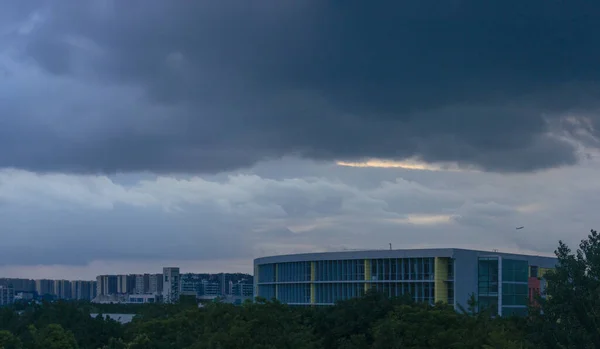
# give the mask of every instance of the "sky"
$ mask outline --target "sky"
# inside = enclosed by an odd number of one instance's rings
[[[92,279],[98,274],[160,272],[163,266],[179,265],[182,272],[251,272],[254,257],[290,253],[395,248],[455,247],[551,255],[561,239],[574,248],[594,228],[599,228],[600,186],[600,38],[600,3],[534,0],[524,2],[459,0],[379,1],[200,1],[108,0],[86,1],[0,0],[0,277]]]

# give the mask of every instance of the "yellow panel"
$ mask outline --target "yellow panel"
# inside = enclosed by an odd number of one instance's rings
[[[365,268],[364,275],[364,281],[365,279],[364,289],[365,293],[370,289],[371,283],[370,285],[371,277],[371,260],[369,259],[365,259],[364,262],[364,270]]]
[[[315,304],[316,302],[316,286],[314,282],[316,279],[316,262],[312,261],[314,262],[311,262],[311,288],[310,290],[311,304]]]
[[[255,297],[259,297],[259,289],[258,285],[259,281],[259,267],[257,266],[255,266],[254,271],[255,283],[254,281],[255,286],[254,289],[255,287],[254,293],[255,291]]]
[[[543,278],[546,273],[551,270],[553,269],[550,268],[538,268],[538,278]]]
[[[448,258],[435,257],[434,266],[434,276],[435,274],[434,283],[434,290],[435,302],[448,303],[448,288],[446,280],[448,279]]]

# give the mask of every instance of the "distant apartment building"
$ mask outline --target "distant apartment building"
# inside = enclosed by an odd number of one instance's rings
[[[117,275],[99,275],[96,280],[97,284],[97,295],[106,295],[117,294],[118,288],[118,279]]]
[[[232,284],[232,290],[231,294],[232,296],[241,297],[252,297],[253,295],[254,289],[254,285],[251,283],[247,283],[237,282],[239,283]]]
[[[41,297],[49,295],[54,295],[54,288],[55,280],[43,279],[39,279],[35,280],[35,290],[37,294]]]
[[[178,267],[164,267],[163,270],[163,284],[164,282],[163,291],[163,298],[165,303],[174,303],[179,300],[180,288],[180,271]]]
[[[163,275],[161,274],[150,274],[149,277],[149,288],[148,293],[160,295],[162,295],[163,287]]]
[[[96,281],[86,281],[78,280],[71,282],[71,299],[78,300],[90,300],[95,298],[96,290]]]
[[[138,294],[142,294],[149,293],[150,288],[149,284],[150,280],[150,274],[138,274],[134,276],[135,280],[135,286],[133,292],[134,293]]]
[[[30,279],[12,278],[0,278],[0,286],[10,286],[14,289],[15,293],[20,292],[31,293],[35,291],[35,281]]]
[[[196,294],[197,296],[201,295],[202,291],[202,279],[200,275],[191,273],[187,273],[180,276],[181,288],[181,292],[187,294]]]
[[[117,292],[115,293],[122,294],[127,294],[132,293],[135,287],[135,275],[117,275]]]
[[[71,282],[67,280],[55,280],[54,285],[54,292],[53,294],[59,299],[70,299],[72,298],[71,293],[72,289],[71,284]]]
[[[202,286],[200,296],[204,298],[212,298],[220,296],[222,296],[220,283],[216,282],[207,280],[202,280]]]
[[[15,294],[14,292],[14,288],[11,286],[6,286],[2,285],[1,287],[0,285],[0,306],[6,306],[14,303]]]
[[[203,274],[188,273],[180,275],[181,289],[182,294],[196,294],[199,298],[208,299],[212,299],[217,297],[238,296],[242,297],[243,295],[251,297],[253,292],[253,285],[252,276],[245,274],[233,274],[229,273],[209,274]]]

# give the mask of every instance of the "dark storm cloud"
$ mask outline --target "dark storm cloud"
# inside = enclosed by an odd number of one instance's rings
[[[112,100],[100,109],[62,110],[85,119],[87,114],[101,115],[101,127],[70,130],[74,134],[83,134],[84,142],[47,130],[37,124],[26,123],[29,116],[18,109],[26,100],[0,110],[5,116],[0,135],[0,146],[18,152],[0,152],[0,165],[39,170],[111,171],[216,171],[246,166],[263,159],[294,155],[326,160],[374,157],[400,159],[417,156],[427,161],[452,161],[493,171],[529,171],[576,163],[578,156],[574,146],[556,135],[578,135],[573,128],[559,128],[558,118],[568,115],[586,115],[592,140],[599,121],[593,112],[597,107],[600,49],[598,40],[600,3],[537,0],[524,2],[498,1],[453,1],[388,1],[375,4],[358,1],[331,2],[315,1],[289,2],[274,1],[184,2],[148,1],[40,2],[40,10],[47,18],[40,29],[10,42],[22,49],[20,58],[33,58],[45,71],[58,77],[69,76],[103,86],[139,86],[146,96],[135,109],[111,109]]]

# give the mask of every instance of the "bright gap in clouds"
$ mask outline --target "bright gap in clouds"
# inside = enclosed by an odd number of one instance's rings
[[[442,171],[464,171],[455,164],[432,164],[413,159],[401,161],[397,161],[381,159],[371,159],[361,162],[355,162],[337,161],[336,164],[340,166],[353,167],[361,167],[384,168],[397,168],[413,170]]]

